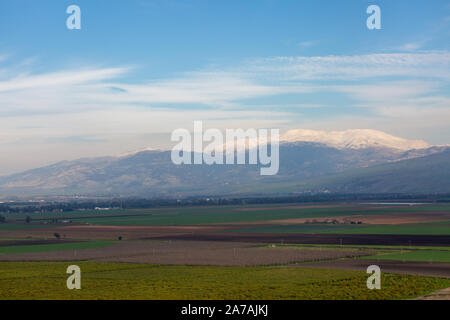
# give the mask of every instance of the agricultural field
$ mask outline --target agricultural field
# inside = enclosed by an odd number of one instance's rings
[[[434,247],[432,246],[428,247],[406,246],[373,246],[361,245],[357,246],[351,245],[345,245],[341,246],[335,245],[293,245],[287,244],[278,246],[288,249],[299,248],[304,249],[308,248],[315,249],[321,248],[323,250],[358,250],[365,253],[369,252],[372,254],[361,254],[359,258],[369,260],[392,260],[399,261],[434,262],[450,262],[450,247]]]
[[[372,254],[371,250],[348,249],[294,248],[276,247],[278,246],[262,247],[250,243],[227,242],[181,241],[124,241],[113,245],[106,241],[95,241],[95,242],[42,245],[37,245],[34,251],[30,251],[32,246],[17,246],[4,247],[2,251],[10,253],[0,255],[0,261],[69,261],[75,258],[90,261],[129,262],[172,265],[200,265],[223,266],[253,266],[290,264],[308,261],[315,261],[345,258],[353,258]]]
[[[311,234],[319,233],[342,234],[388,234],[421,235],[450,235],[450,224],[446,225],[438,224],[419,224],[397,225],[378,225],[374,226],[360,225],[334,225],[312,224],[302,224],[300,225],[289,225],[271,226],[255,228],[251,228],[232,230],[230,231],[237,232],[260,233],[304,233]]]
[[[69,263],[79,265],[83,273],[81,290],[67,290],[65,287],[67,263],[55,262],[10,262],[0,264],[0,299],[193,299],[197,300],[212,299],[403,299],[412,298],[450,286],[450,279],[432,277],[386,274],[382,277],[383,290],[368,290],[365,285],[366,277],[365,272],[342,270],[326,270],[310,268],[256,267],[161,266],[157,265],[118,263],[99,263],[73,261]]]
[[[162,226],[173,226],[194,225],[261,222],[269,222],[283,220],[287,223],[298,222],[291,219],[305,219],[304,221],[320,218],[322,220],[340,218],[340,220],[351,219],[357,220],[374,216],[388,220],[392,219],[392,215],[398,219],[397,224],[412,217],[423,221],[441,221],[450,220],[450,205],[424,205],[410,206],[398,205],[394,206],[370,205],[343,205],[339,204],[329,205],[288,205],[284,204],[277,206],[273,205],[267,206],[258,205],[240,206],[190,207],[170,208],[97,211],[98,210],[49,213],[38,213],[30,215],[33,223],[49,223],[56,218],[60,220],[69,220],[73,223],[77,223],[97,225],[131,225]],[[8,218],[13,221],[24,222],[27,214],[11,214]]]
[[[37,224],[26,224],[6,223],[2,223],[4,224],[0,224],[0,230],[10,231],[11,230],[22,230],[38,228],[47,228],[52,227],[51,225]]]
[[[400,248],[396,247],[389,248],[381,248],[373,249],[377,252],[375,256],[369,256],[363,258],[371,259],[375,258],[378,260],[387,260],[410,261],[420,261],[433,263],[434,262],[450,262],[450,247],[404,247]]]
[[[55,251],[60,251],[81,250],[93,248],[103,248],[110,245],[116,243],[112,241],[89,241],[85,242],[67,242],[63,243],[43,244],[35,244],[6,246],[2,246],[0,241],[0,261],[1,259],[1,255],[17,254],[30,253],[39,253]]]
[[[374,257],[368,257],[368,259],[373,258],[380,260],[389,260],[412,261],[420,261],[433,263],[434,262],[450,262],[450,251],[430,250],[418,250],[414,251],[404,251],[397,253],[392,253],[380,254]]]
[[[326,204],[287,204],[166,208],[98,211],[46,212],[6,215],[7,222],[0,225],[0,299],[23,299],[408,299],[450,287],[450,204],[397,205],[387,204],[330,203]],[[81,266],[83,277],[83,288],[79,291],[69,291],[65,286],[65,269],[70,263]],[[372,264],[380,265],[383,273],[383,289],[375,291],[367,290],[367,267]]]

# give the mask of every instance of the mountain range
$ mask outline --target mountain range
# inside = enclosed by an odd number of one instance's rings
[[[161,197],[180,198],[192,196],[225,196],[314,193],[450,193],[450,146],[433,146],[421,140],[409,140],[397,137],[376,130],[351,130],[330,132],[307,130],[291,130],[282,135],[280,141],[280,168],[278,174],[273,176],[260,176],[259,165],[175,165],[171,162],[170,151],[146,149],[117,156],[62,161],[49,166],[34,169],[0,178],[0,197],[61,196],[128,196],[154,198]]]

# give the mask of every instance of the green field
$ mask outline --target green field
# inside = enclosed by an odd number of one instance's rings
[[[392,274],[383,274],[382,289],[373,291],[366,288],[367,275],[364,271],[332,270],[317,268],[303,268],[301,264],[265,267],[174,266],[124,263],[105,263],[81,261],[69,262],[41,262],[0,262],[0,299],[254,299],[403,299],[416,297],[450,286],[450,279],[432,277]],[[77,228],[72,239],[69,231],[69,242],[39,244],[49,238],[54,242],[53,230],[32,231],[36,228],[65,228],[75,224],[130,226],[172,226],[241,223],[246,225],[233,227],[232,232],[335,234],[371,234],[450,235],[450,226],[447,221],[428,223],[416,223],[397,225],[379,225],[339,223],[335,224],[322,223],[321,218],[328,217],[383,215],[402,212],[450,212],[450,205],[428,205],[385,208],[375,205],[354,205],[300,208],[303,204],[266,205],[163,208],[125,210],[56,212],[29,214],[33,220],[28,225],[23,222],[27,214],[6,215],[8,222],[0,225],[0,230],[5,240],[0,249],[0,255],[101,248],[112,245],[118,241],[93,241],[94,237],[76,234]],[[361,259],[416,261],[435,263],[450,262],[450,247],[441,247],[344,245],[345,250],[354,251],[363,250],[369,254]],[[71,264],[80,265],[82,272],[82,290],[74,291],[66,289],[66,267]],[[295,219],[296,218],[308,219],[311,223],[298,224],[264,223],[271,220]],[[318,247],[333,250],[341,245],[299,245],[285,245],[305,249]],[[21,240],[20,245],[10,245],[5,239]],[[55,223],[54,219],[72,221],[64,223]],[[118,256],[129,256],[129,251],[118,253]],[[118,237],[114,234],[107,239],[114,240]],[[253,226],[245,223],[256,222]]]
[[[389,260],[409,261],[428,262],[450,262],[450,251],[426,250],[416,250],[414,251],[401,252],[391,253],[386,253],[380,254],[373,256],[362,257],[361,259],[366,259]]]
[[[430,224],[423,225],[419,224],[411,224],[407,225],[391,225],[375,226],[356,228],[350,228],[346,230],[337,230],[336,234],[337,233],[356,234],[394,234],[417,235],[450,235],[450,225]],[[323,233],[332,233],[330,230]]]
[[[309,224],[304,224],[300,225],[288,225],[270,226],[264,227],[246,228],[230,230],[225,232],[232,232],[269,233],[303,233],[307,234],[324,233],[338,233],[338,231],[343,231],[344,233],[348,233],[345,231],[355,228],[360,228],[359,226],[339,225],[333,225],[321,224],[317,225]]]
[[[71,250],[78,250],[94,248],[102,248],[113,244],[117,242],[111,241],[90,241],[88,242],[76,242],[70,243],[52,244],[30,245],[20,245],[8,246],[0,247],[0,255],[5,254],[19,254],[23,253],[44,252],[54,251]]]
[[[55,227],[53,226],[41,224],[22,224],[4,223],[0,223],[0,230],[22,230],[40,228],[42,228]]]
[[[382,276],[382,290],[368,290],[366,286],[367,273],[355,271],[278,267],[207,267],[159,266],[140,264],[76,262],[67,263],[55,262],[50,263],[46,262],[34,263],[28,262],[0,263],[0,299],[376,299],[398,299],[411,298],[450,286],[450,279],[386,274]],[[79,265],[81,269],[81,290],[67,290],[66,285],[66,267],[71,264]]]
[[[369,210],[356,208],[352,209],[344,208],[288,208],[279,209],[259,210],[256,207],[254,211],[246,211],[238,210],[245,207],[238,208],[216,207],[209,207],[205,208],[187,208],[159,209],[152,212],[146,211],[146,214],[141,216],[119,217],[102,217],[74,219],[73,221],[99,225],[171,225],[175,226],[180,225],[198,225],[216,223],[245,222],[303,218],[312,218],[331,217],[359,215],[388,214],[392,212],[399,212],[406,208],[380,209],[375,207]],[[429,206],[421,209],[424,211],[432,210]],[[436,211],[443,209],[441,206],[436,206]],[[449,211],[450,207],[444,206]]]
[[[381,225],[377,226],[357,225],[346,225],[306,224],[299,225],[285,225],[261,227],[238,229],[226,231],[230,232],[279,233],[301,233],[312,234],[317,233],[326,234],[324,233],[333,234],[393,234],[426,235],[450,235],[450,225],[431,224],[423,225],[419,224],[401,225]]]
[[[350,205],[346,207],[318,208],[295,208],[300,204],[282,204],[278,209],[276,205],[260,206],[262,205],[238,206],[196,207],[164,208],[148,209],[97,211],[93,210],[52,213],[43,213],[29,214],[32,219],[44,221],[49,221],[54,218],[71,220],[78,223],[87,223],[95,225],[152,225],[161,226],[196,225],[218,223],[262,221],[301,218],[314,218],[362,215],[387,214],[395,212],[433,212],[450,211],[450,205],[426,205],[405,207],[383,208],[374,205],[369,208],[365,205]],[[13,214],[6,216],[16,219],[25,219],[26,214]],[[111,215],[131,215],[117,217]]]
[[[244,211],[238,210],[241,208],[213,207],[206,208],[188,208],[156,210],[152,213],[140,216],[122,217],[103,217],[75,219],[72,221],[100,225],[104,224],[111,225],[157,225],[161,226],[198,225],[216,223],[244,222],[251,221],[262,221],[280,219],[305,218],[346,215],[350,213],[339,208],[333,208],[333,210],[321,208],[295,209],[274,209],[266,210]]]
[[[359,259],[372,260],[392,260],[405,261],[428,262],[450,262],[450,247],[440,247],[408,246],[387,246],[365,245],[345,245],[313,244],[278,244],[277,247],[294,248],[296,247],[301,248],[307,248],[348,249],[353,249],[357,250],[370,249],[375,253],[374,255],[358,257]],[[271,245],[261,245],[261,247],[267,247]]]
[[[342,244],[344,245],[332,244],[277,244],[278,247],[299,247],[304,248],[302,247],[321,248],[345,248],[368,249],[378,249],[382,250],[387,249],[400,250],[422,250],[420,249],[429,250],[450,251],[450,247],[426,246],[400,246],[378,245],[350,245]],[[261,247],[266,247],[272,245],[261,245]]]

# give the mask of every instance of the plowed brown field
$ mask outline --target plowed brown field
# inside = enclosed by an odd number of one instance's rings
[[[334,250],[327,249],[293,248],[261,248],[247,243],[227,242],[169,241],[128,241],[102,248],[29,253],[21,254],[0,255],[0,261],[59,261],[84,260],[110,262],[126,262],[177,265],[206,265],[229,266],[251,266],[285,264],[297,262],[315,261],[348,257],[355,257],[372,254],[370,252],[361,250],[342,249]]]

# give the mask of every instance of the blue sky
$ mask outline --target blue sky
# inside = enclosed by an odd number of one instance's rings
[[[0,7],[2,14],[0,23],[2,51],[14,53],[16,59],[26,59],[31,56],[38,57],[40,66],[45,70],[86,63],[123,64],[136,64],[145,69],[138,79],[158,78],[169,76],[173,73],[202,68],[210,64],[232,64],[249,58],[278,56],[351,55],[378,52],[388,52],[407,44],[417,44],[423,50],[448,50],[449,23],[447,18],[450,13],[448,1],[368,1],[352,0],[348,1],[274,0],[223,1],[133,0],[126,1],[84,0],[70,1],[50,0],[32,1],[34,0],[1,1]],[[73,3],[79,5],[82,11],[82,31],[70,31],[65,28],[66,8]],[[382,30],[370,31],[365,26],[366,14],[365,10],[369,4],[378,4],[382,10]],[[129,75],[132,81],[137,80],[136,75]]]
[[[193,120],[204,120],[206,126],[222,129],[232,127],[273,127],[285,130],[296,128],[331,130],[370,128],[413,139],[423,139],[436,144],[450,143],[450,97],[449,83],[450,5],[448,1],[373,1],[351,0],[347,1],[279,0],[216,1],[138,0],[121,1],[85,0],[62,1],[58,0],[16,0],[0,2],[0,145],[8,156],[0,158],[0,175],[60,160],[120,153],[147,146],[164,147],[172,130],[180,127],[191,128]],[[81,30],[67,30],[65,9],[73,3],[81,8]],[[381,7],[381,30],[368,30],[366,9],[371,3]]]

